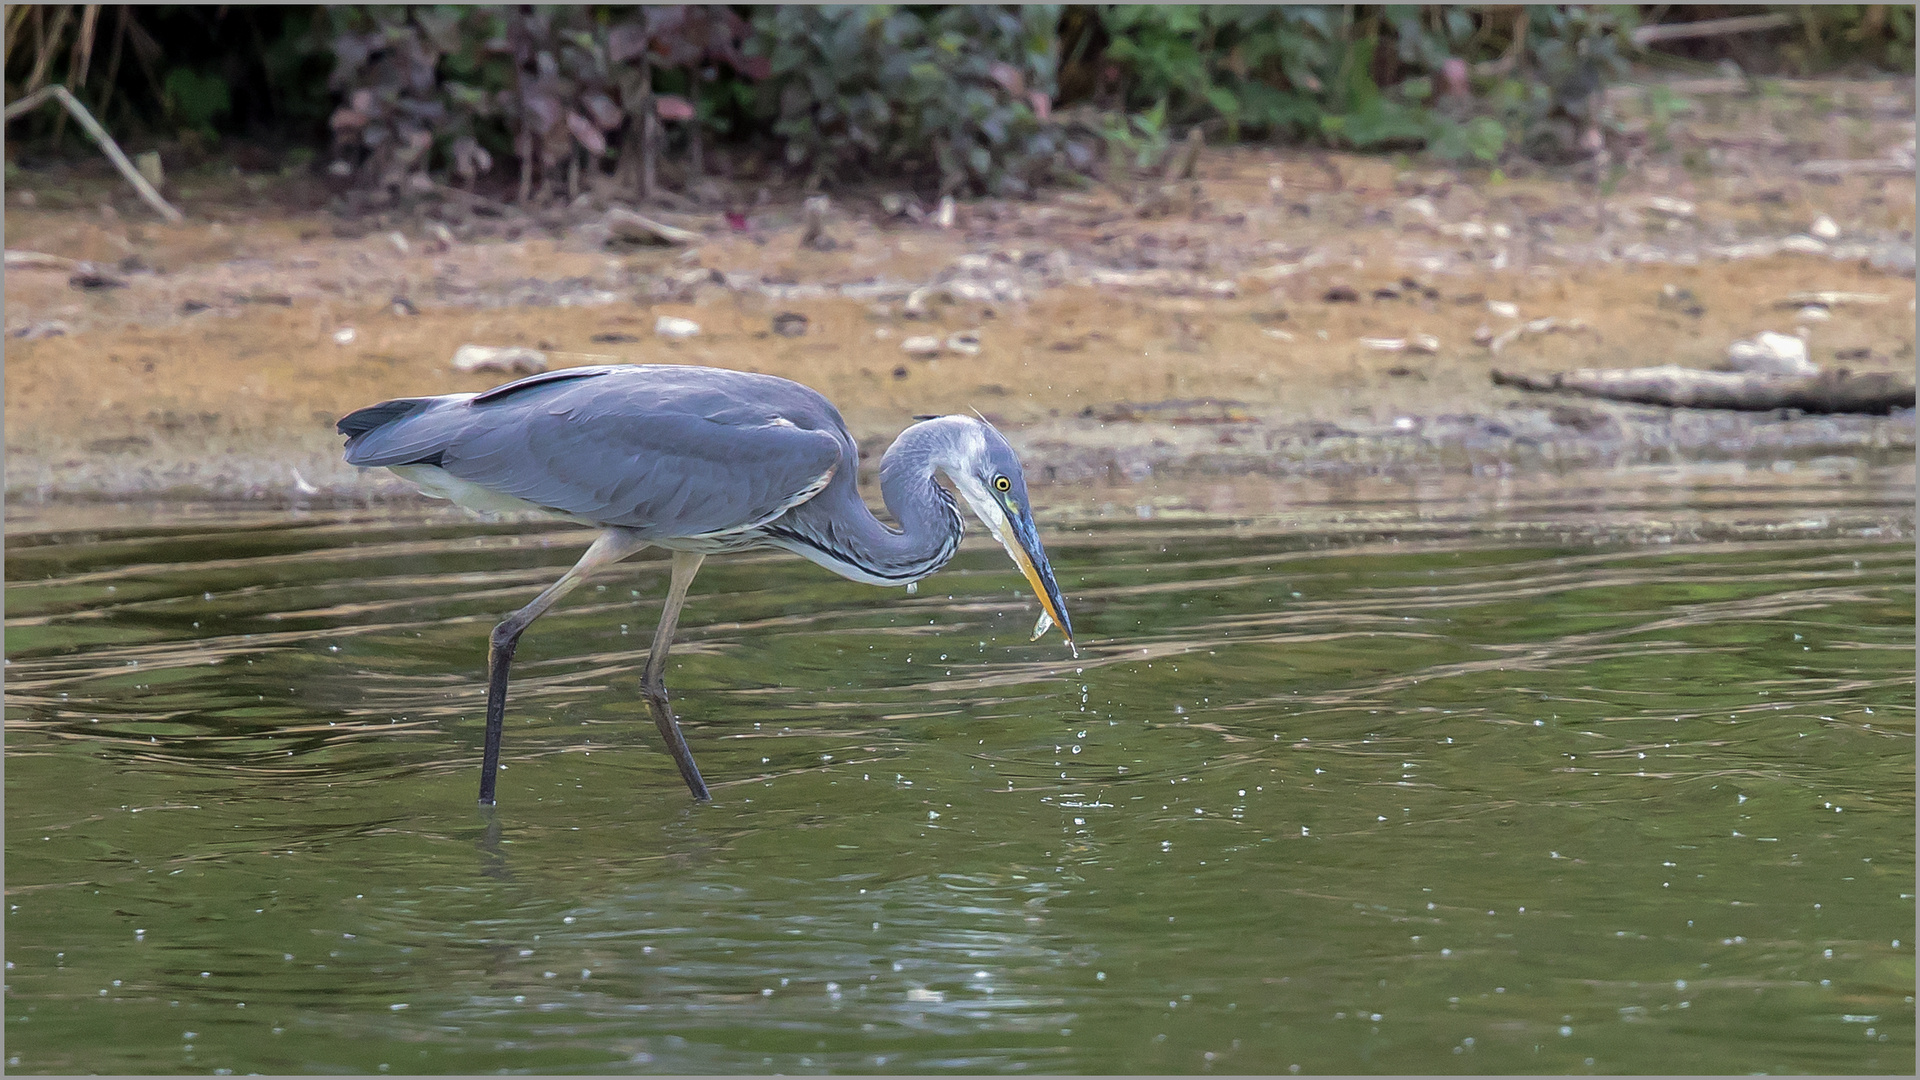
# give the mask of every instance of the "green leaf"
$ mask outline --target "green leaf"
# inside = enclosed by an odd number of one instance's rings
[[[1473,156],[1479,160],[1490,163],[1496,161],[1504,149],[1507,136],[1506,129],[1495,119],[1483,116],[1475,118],[1466,125],[1468,147]]]
[[[1345,92],[1345,105],[1349,110],[1359,111],[1371,108],[1381,99],[1381,92],[1370,74],[1377,40],[1371,37],[1354,42],[1349,48],[1348,55],[1344,62],[1347,75],[1343,88]]]
[[[1167,101],[1163,97],[1152,109],[1145,113],[1134,117],[1135,124],[1145,134],[1151,135],[1159,133],[1164,128],[1167,110]]]
[[[1242,88],[1241,99],[1242,109],[1241,122],[1247,126],[1269,128],[1285,128],[1303,132],[1319,130],[1323,109],[1311,95],[1280,91],[1261,83],[1253,83]]]
[[[1430,129],[1423,111],[1376,98],[1365,107],[1346,114],[1339,132],[1351,146],[1363,149],[1401,141],[1411,141],[1425,144]]]
[[[183,66],[170,70],[163,82],[164,103],[169,113],[185,127],[211,133],[213,119],[231,111],[231,98],[226,82],[215,75],[202,75]]]

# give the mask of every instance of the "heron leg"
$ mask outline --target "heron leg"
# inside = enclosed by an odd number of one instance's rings
[[[672,557],[671,584],[642,678],[642,690],[657,726],[695,800],[710,801],[711,797],[670,708],[663,680],[664,667],[687,591],[705,556],[697,553],[675,551]]]
[[[521,635],[528,626],[581,583],[595,569],[622,560],[649,545],[628,529],[610,528],[597,537],[577,563],[529,604],[509,616],[495,627],[490,637],[488,690],[483,768],[479,797],[480,805],[494,805],[509,668]]]

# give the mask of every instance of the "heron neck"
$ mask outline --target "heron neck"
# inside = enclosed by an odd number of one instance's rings
[[[956,433],[946,421],[958,418],[942,418],[908,427],[883,456],[880,468],[881,499],[899,527],[895,529],[878,520],[859,495],[853,468],[843,468],[821,495],[789,512],[783,520],[790,549],[853,580],[886,585],[904,585],[935,572],[953,556],[963,532],[963,522],[953,499],[935,480],[935,471],[947,463]]]

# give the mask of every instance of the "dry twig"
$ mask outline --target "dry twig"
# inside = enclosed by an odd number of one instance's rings
[[[163,198],[127,158],[113,139],[84,106],[64,86],[56,84],[41,89],[8,105],[5,110],[5,119],[9,122],[51,98],[59,102],[76,120],[145,201],[171,223],[184,221],[183,215]]]

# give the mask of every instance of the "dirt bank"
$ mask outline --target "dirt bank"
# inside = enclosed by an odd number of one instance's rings
[[[350,498],[400,488],[342,465],[331,421],[352,408],[391,396],[482,389],[507,377],[449,369],[461,343],[543,349],[554,366],[601,362],[702,363],[777,373],[809,383],[838,403],[863,445],[877,454],[913,414],[975,408],[1006,427],[1041,482],[1176,472],[1519,471],[1626,462],[1912,455],[1914,418],[1685,412],[1522,394],[1492,385],[1489,370],[1718,364],[1731,341],[1765,330],[1804,334],[1820,366],[1910,372],[1914,369],[1912,82],[1803,85],[1771,95],[1696,93],[1681,119],[1620,146],[1618,177],[1590,168],[1507,178],[1367,157],[1252,148],[1207,152],[1194,183],[1054,192],[1034,202],[961,204],[951,226],[886,214],[877,191],[841,197],[828,219],[829,251],[801,245],[799,193],[715,182],[711,212],[690,204],[658,215],[705,236],[693,245],[643,249],[611,243],[599,202],[537,219],[467,200],[387,219],[275,207],[297,185],[269,177],[185,178],[187,225],[156,225],[103,173],[20,174],[8,187],[5,246],[94,263],[109,279],[83,289],[69,266],[7,270],[6,488],[13,500],[168,493],[242,497],[311,489]],[[701,332],[681,341],[655,335],[662,315],[694,320]],[[1787,300],[1812,290],[1868,296],[1815,306]],[[911,355],[902,344],[929,335],[944,345],[939,356]],[[798,337],[772,331],[781,313],[806,316]],[[738,230],[718,208],[751,206]]]

